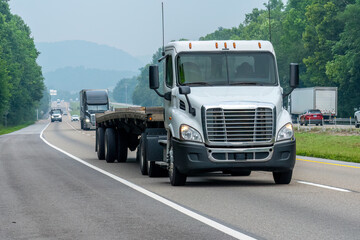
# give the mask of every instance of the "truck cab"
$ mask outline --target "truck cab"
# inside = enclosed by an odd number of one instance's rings
[[[96,125],[96,121],[95,114],[98,113],[103,113],[109,109],[109,104],[108,91],[105,89],[84,89],[80,91],[80,119],[81,129],[87,130],[91,129],[95,129]]]
[[[220,171],[234,175],[249,175],[253,170],[273,172],[274,181],[279,184],[287,184],[291,181],[296,155],[296,142],[290,115],[283,107],[283,90],[280,85],[275,54],[272,44],[267,41],[181,41],[169,43],[165,48],[165,53],[163,58],[164,72],[163,94],[158,93],[164,98],[164,125],[167,132],[167,141],[164,145],[164,160],[168,165],[170,181],[172,185],[184,185],[188,176],[199,173],[206,172]],[[157,90],[159,86],[157,66],[150,66],[150,88]],[[293,89],[298,85],[298,65],[294,63],[291,67],[291,77],[290,84]]]

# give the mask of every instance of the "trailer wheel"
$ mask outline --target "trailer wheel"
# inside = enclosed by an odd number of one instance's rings
[[[128,150],[127,140],[127,136],[125,132],[121,131],[120,130],[118,134],[117,149],[117,158],[118,162],[126,162],[127,158]]]
[[[169,143],[170,141],[170,146],[168,146],[169,151],[168,155],[169,153],[169,176],[170,182],[172,186],[181,186],[185,185],[187,176],[186,175],[179,172],[174,162],[174,156],[173,151],[172,140],[170,137]]]
[[[114,129],[110,128],[107,128],[105,132],[105,158],[106,162],[111,163],[112,163],[115,161],[116,157],[116,138]]]
[[[96,143],[97,155],[99,160],[104,160],[105,158],[105,139],[104,128],[100,127],[97,129],[96,138]]]
[[[143,141],[144,134],[141,139],[138,151],[139,151],[139,160],[140,170],[142,175],[147,175],[148,173],[147,163],[146,158],[146,154],[145,145]]]
[[[292,176],[292,172],[294,171],[290,170],[289,171],[283,172],[273,172],[273,177],[276,184],[289,184],[291,182]]]

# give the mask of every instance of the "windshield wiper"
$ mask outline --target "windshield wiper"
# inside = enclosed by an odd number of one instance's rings
[[[213,86],[213,85],[206,82],[190,82],[192,83],[188,83],[182,84],[188,86],[192,85],[196,85],[209,86]]]

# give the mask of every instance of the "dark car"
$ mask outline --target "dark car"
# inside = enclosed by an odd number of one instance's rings
[[[308,110],[300,116],[300,125],[306,125],[310,124],[323,125],[323,119],[324,119],[323,115],[320,110],[316,109],[310,109],[312,110]]]

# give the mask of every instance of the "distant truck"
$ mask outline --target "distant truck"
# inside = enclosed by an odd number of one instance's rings
[[[81,129],[88,130],[96,127],[96,123],[95,114],[98,113],[102,113],[108,110],[109,110],[109,105],[108,90],[104,89],[84,89],[80,91],[80,117]]]
[[[297,120],[298,116],[311,109],[319,109],[323,115],[325,119],[330,119],[334,118],[337,114],[337,87],[312,87],[308,88],[298,88],[294,90],[288,98],[289,102],[289,111],[292,115],[293,120]]]

